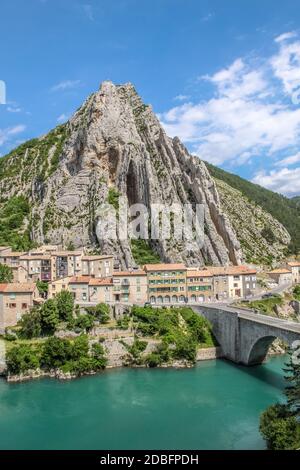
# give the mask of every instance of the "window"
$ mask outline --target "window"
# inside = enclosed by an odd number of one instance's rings
[[[238,286],[238,284],[236,283],[234,283],[234,288],[237,288]]]
[[[9,306],[9,308],[16,308],[16,303],[10,303]]]
[[[82,293],[82,300],[85,301],[87,300],[87,295],[84,291],[84,293]]]
[[[248,282],[246,285],[247,290],[248,289],[250,288],[250,284]]]
[[[239,280],[240,278],[240,276],[234,276],[234,280]]]
[[[22,303],[22,309],[27,309],[27,303]]]
[[[13,294],[13,293],[9,295],[10,300],[11,299],[15,299],[16,298],[16,294]]]

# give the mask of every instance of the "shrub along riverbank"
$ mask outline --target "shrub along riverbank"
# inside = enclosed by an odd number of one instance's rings
[[[216,346],[208,321],[194,313],[192,309],[186,307],[172,308],[133,307],[120,319],[116,321],[110,317],[110,308],[104,304],[88,308],[83,314],[75,305],[71,294],[65,291],[50,299],[42,305],[34,308],[22,317],[16,328],[11,328],[4,338],[6,342],[7,377],[31,376],[33,371],[42,375],[48,374],[67,378],[104,370],[107,364],[108,347],[104,342],[103,331],[124,332],[131,337],[131,342],[127,342],[121,337],[115,340],[122,345],[125,352],[122,364],[128,366],[137,366],[152,367],[177,365],[188,366],[195,364],[198,349]]]

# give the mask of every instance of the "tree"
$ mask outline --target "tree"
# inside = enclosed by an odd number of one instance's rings
[[[101,303],[94,307],[90,307],[86,308],[86,312],[94,316],[96,320],[97,320],[102,324],[108,323],[108,322],[110,318],[109,311],[109,307],[107,304]]]
[[[92,346],[91,355],[94,361],[94,365],[95,369],[103,369],[106,367],[107,363],[107,358],[105,357],[105,353],[104,349],[102,345],[98,343],[94,343]]]
[[[74,308],[74,298],[71,292],[64,290],[62,290],[55,298],[55,300],[57,307],[59,318],[63,321],[69,321],[72,319]]]
[[[21,328],[20,331],[20,336],[26,339],[36,338],[40,336],[42,331],[41,320],[41,313],[39,307],[35,307],[28,313],[24,314],[18,324]]]
[[[300,415],[300,364],[296,364],[296,361],[293,361],[292,353],[290,353],[290,360],[287,367],[283,370],[289,374],[285,378],[290,385],[286,387],[285,394],[287,398],[287,404],[276,404],[270,407],[261,415],[260,424],[260,430],[267,443],[268,449],[279,450],[287,450],[300,448],[300,423],[299,419]]]
[[[41,322],[42,332],[46,334],[53,334],[56,329],[59,319],[58,309],[55,300],[51,299],[49,299],[42,305],[41,310]]]
[[[56,337],[50,337],[44,343],[42,352],[41,359],[42,366],[47,369],[58,368],[60,367],[72,358],[72,346],[69,340],[65,339],[61,339]]]
[[[10,374],[19,374],[26,371],[31,370],[36,370],[40,365],[39,355],[37,351],[30,345],[17,345],[7,351],[6,358],[7,369]]]
[[[293,360],[292,352],[289,355],[289,362],[284,370],[288,374],[285,378],[289,384],[285,391],[286,396],[288,401],[288,406],[291,413],[299,418],[300,418],[300,364]]]
[[[44,281],[37,281],[37,286],[39,293],[42,296],[40,297],[46,298],[48,293],[48,283]]]
[[[88,314],[83,314],[79,316],[75,319],[74,326],[82,330],[84,330],[88,332],[93,328],[95,319],[92,315]]]
[[[0,283],[11,283],[13,280],[13,274],[12,270],[9,266],[0,264]]]
[[[261,416],[260,423],[260,431],[266,440],[268,449],[273,450],[291,450],[299,448],[300,444],[300,427],[296,417],[291,415],[286,405],[276,404],[267,409]]]

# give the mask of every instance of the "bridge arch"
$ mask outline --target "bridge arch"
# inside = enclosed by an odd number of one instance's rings
[[[277,337],[275,336],[263,336],[255,341],[251,349],[250,349],[248,358],[247,363],[249,365],[254,365],[261,364],[265,359],[267,355],[269,349],[271,345]]]

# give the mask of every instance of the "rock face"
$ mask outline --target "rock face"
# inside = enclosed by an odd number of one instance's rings
[[[171,139],[165,133],[150,106],[145,106],[131,84],[116,86],[110,82],[103,82],[98,92],[92,94],[68,122],[52,131],[47,135],[24,144],[0,161],[0,187],[2,204],[13,196],[24,195],[29,202],[30,212],[22,228],[29,230],[31,239],[38,243],[55,243],[64,246],[84,247],[104,253],[111,253],[118,257],[123,267],[134,265],[130,240],[107,240],[97,239],[97,228],[102,221],[97,210],[105,203],[115,201],[117,196],[122,195],[130,204],[143,203],[148,209],[153,204],[203,204],[205,217],[204,222],[204,243],[200,245],[194,240],[179,241],[174,239],[148,241],[151,248],[166,262],[185,262],[190,265],[209,264],[239,264],[243,259],[243,254],[233,226],[226,213],[222,210],[217,188],[204,163],[196,157],[192,157],[177,138]]]
[[[280,260],[284,255],[287,247],[291,240],[290,235],[283,225],[281,224],[268,213],[245,197],[241,192],[233,188],[223,181],[216,179],[215,181],[219,193],[222,209],[227,215],[236,232],[247,262],[258,264],[268,264],[272,261]]]

